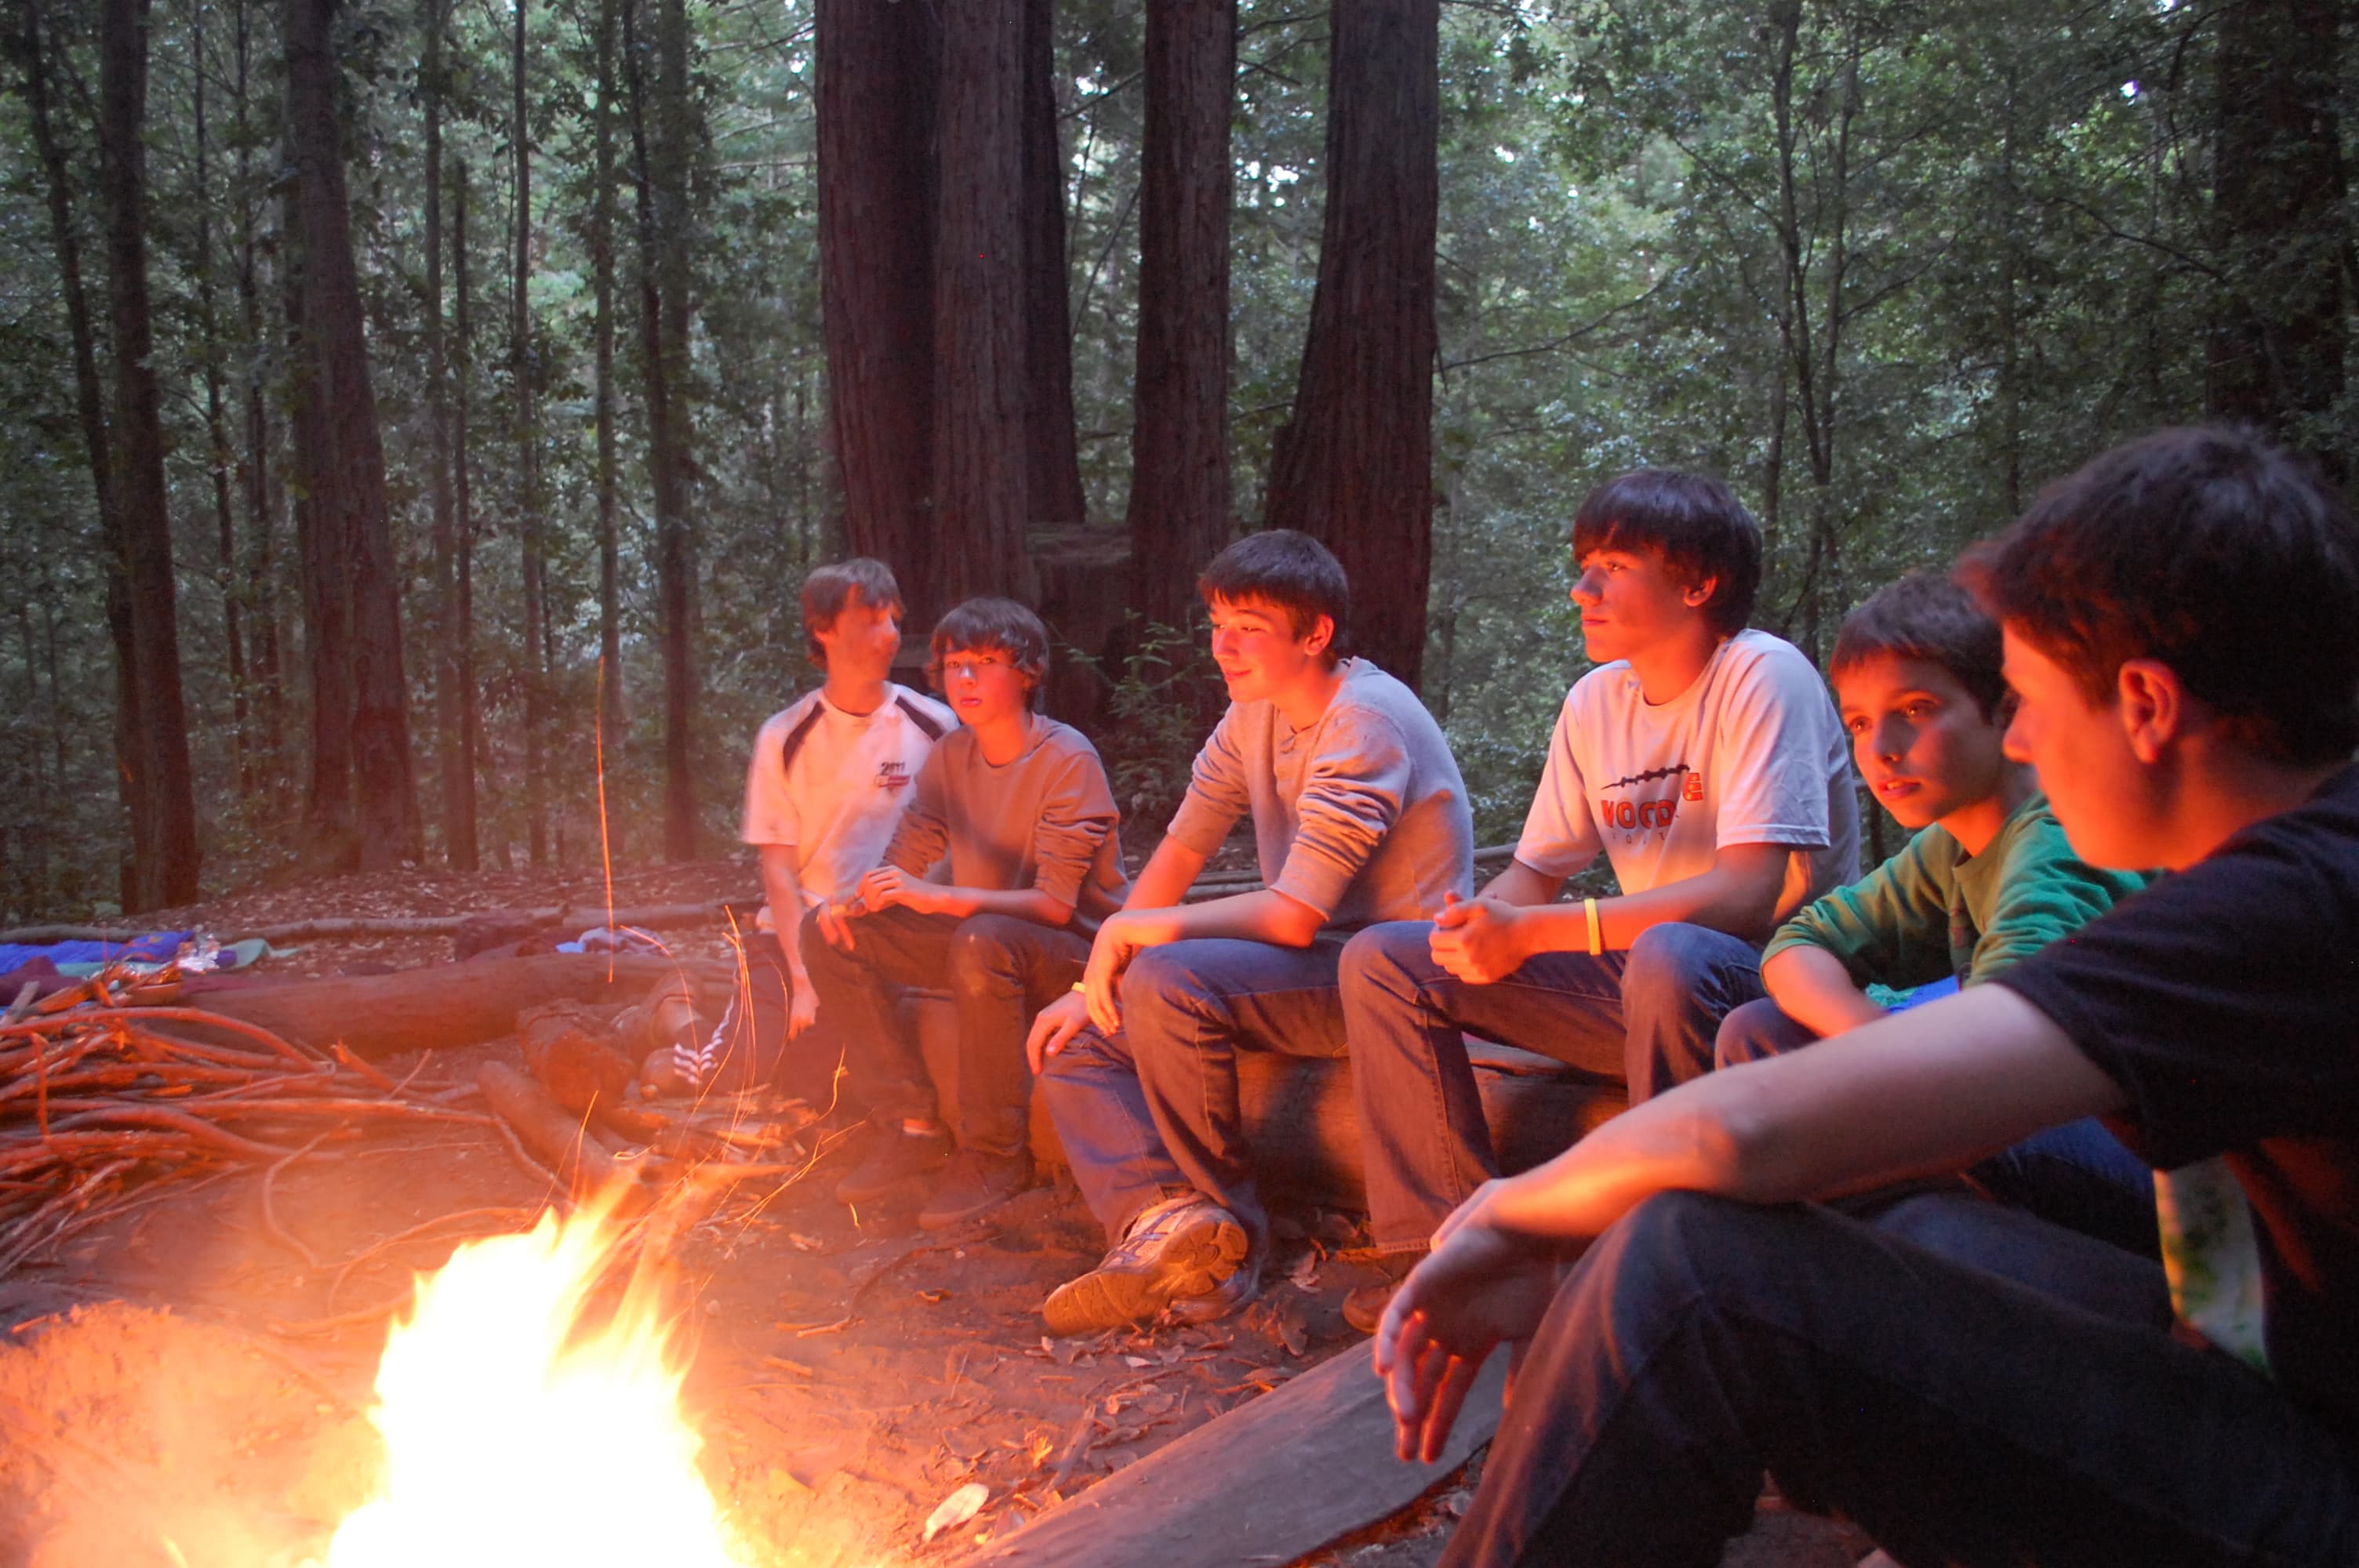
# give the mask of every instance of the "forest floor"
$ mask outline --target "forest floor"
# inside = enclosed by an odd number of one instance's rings
[[[1339,1311],[1344,1292],[1370,1276],[1353,1258],[1353,1220],[1328,1210],[1290,1215],[1261,1301],[1214,1325],[1060,1340],[1043,1337],[1037,1308],[1049,1288],[1093,1262],[1103,1240],[1070,1184],[1039,1187],[963,1229],[932,1236],[915,1227],[913,1198],[855,1212],[826,1195],[857,1152],[857,1136],[835,1143],[804,1178],[765,1195],[744,1195],[685,1233],[675,1254],[683,1321],[694,1349],[682,1397],[707,1444],[701,1464],[714,1493],[764,1563],[828,1568],[949,1561],[1329,1357],[1366,1353]],[[0,1563],[41,1568],[295,1568],[321,1552],[332,1524],[364,1500],[379,1449],[365,1415],[387,1316],[465,1236],[522,1227],[549,1195],[490,1133],[464,1127],[428,1133],[401,1130],[282,1171],[268,1200],[255,1172],[158,1185],[150,1203],[75,1239],[63,1254],[0,1279]],[[306,916],[439,914],[604,900],[596,881],[511,872],[463,878],[405,871],[225,899],[158,921],[224,932]],[[1304,1561],[1359,1568],[1424,1568],[1436,1562],[1473,1477],[1462,1472],[1410,1511]],[[1734,1568],[1846,1568],[1865,1547],[1855,1532],[1769,1506],[1725,1560]],[[448,937],[310,943],[264,973],[376,972],[447,959]],[[733,860],[618,876],[616,905],[742,895],[752,873]],[[385,1065],[440,1083],[467,1082],[484,1061],[521,1059],[508,1038]],[[919,1527],[937,1504],[971,1480],[990,1488],[982,1512],[927,1544]],[[719,957],[726,941],[719,931],[676,934],[683,951]]]

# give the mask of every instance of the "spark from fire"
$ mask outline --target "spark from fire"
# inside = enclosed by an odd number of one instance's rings
[[[591,1204],[566,1221],[546,1212],[534,1229],[464,1245],[439,1273],[420,1279],[415,1315],[394,1325],[379,1370],[372,1421],[385,1439],[386,1465],[376,1497],[343,1520],[330,1545],[325,1568],[511,1568],[527,1563],[662,1564],[686,1568],[741,1568],[753,1560],[731,1531],[695,1463],[702,1441],[679,1408],[685,1357],[676,1354],[654,1272],[636,1269],[609,1317],[598,1318],[592,1299],[612,1266],[619,1232],[602,1204]]]

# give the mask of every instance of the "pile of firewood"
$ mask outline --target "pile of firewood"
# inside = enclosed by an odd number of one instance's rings
[[[301,1156],[332,1157],[334,1147],[387,1121],[498,1124],[495,1118],[448,1103],[475,1094],[473,1087],[401,1085],[339,1046],[327,1054],[303,1049],[259,1025],[176,1002],[177,978],[169,971],[136,979],[114,970],[35,1002],[30,986],[0,1020],[0,1274],[114,1214],[160,1181],[240,1167],[261,1168],[268,1178]]]

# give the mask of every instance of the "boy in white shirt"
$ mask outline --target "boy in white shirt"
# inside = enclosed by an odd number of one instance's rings
[[[901,642],[902,599],[890,568],[874,559],[856,558],[813,570],[800,590],[808,653],[826,681],[763,724],[749,763],[741,838],[758,849],[766,903],[757,932],[745,944],[743,981],[720,1025],[700,1045],[685,1043],[648,1058],[642,1083],[650,1092],[689,1092],[769,1082],[820,1105],[827,1102],[843,1044],[829,1037],[799,944],[799,929],[835,900],[849,898],[883,855],[923,762],[957,720],[943,705],[886,678]]]
[[[1574,587],[1592,669],[1568,694],[1513,863],[1472,903],[1451,902],[1433,921],[1371,925],[1344,949],[1342,981],[1375,1238],[1405,1273],[1441,1221],[1497,1168],[1462,1041],[1464,1030],[1625,1082],[1635,1102],[1701,1070],[1720,1018],[1762,993],[1758,946],[1788,914],[1857,875],[1857,811],[1846,738],[1817,670],[1797,648],[1746,625],[1761,574],[1759,525],[1719,481],[1666,470],[1640,470],[1607,482],[1585,499],[1573,524]],[[1603,850],[1613,863],[1622,896],[1559,904],[1559,890]],[[1371,1330],[1392,1287],[1386,1282],[1352,1292],[1345,1315]]]

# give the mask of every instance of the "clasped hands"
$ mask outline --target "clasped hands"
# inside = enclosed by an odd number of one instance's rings
[[[1517,906],[1493,899],[1462,900],[1455,893],[1448,893],[1442,909],[1436,914],[1429,942],[1432,959],[1454,977],[1472,984],[1490,984],[1513,973],[1531,956],[1527,936],[1526,912]]]

